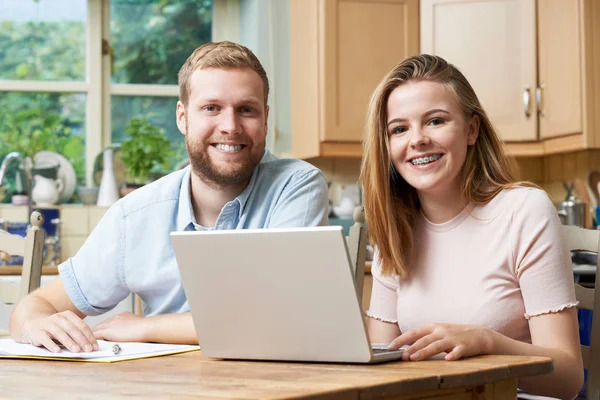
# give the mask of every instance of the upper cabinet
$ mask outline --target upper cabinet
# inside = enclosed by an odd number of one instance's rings
[[[384,76],[396,64],[408,57],[419,53],[419,0],[291,0],[291,89],[292,155],[299,158],[335,156],[360,156],[366,112],[371,94]]]
[[[503,140],[537,140],[537,120],[533,98],[536,85],[536,57],[535,0],[501,0],[497,1],[481,0],[458,1],[454,0],[422,0],[421,5],[422,20],[421,31],[421,52],[439,55],[458,67],[470,82],[487,112],[498,130]]]
[[[421,0],[421,52],[440,55],[458,67],[471,83],[510,152],[515,155],[538,155],[600,147],[600,27],[593,21],[600,21],[600,2],[588,0]]]
[[[540,138],[544,139],[582,132],[582,33],[580,27],[581,3],[577,0],[540,0],[538,4],[538,38],[539,44],[538,57],[539,61],[538,92],[538,107],[540,130]]]

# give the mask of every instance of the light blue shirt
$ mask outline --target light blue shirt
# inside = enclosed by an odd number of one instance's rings
[[[143,300],[144,314],[148,316],[189,311],[169,235],[173,231],[195,230],[196,224],[190,196],[190,167],[172,173],[129,194],[110,207],[77,254],[59,266],[59,273],[67,293],[76,308],[86,315],[96,315],[109,311],[131,293],[137,293]],[[328,197],[327,184],[321,171],[304,161],[291,159],[279,159],[266,150],[260,164],[255,168],[248,187],[236,198],[225,205],[218,216],[214,230],[311,226],[327,225]],[[198,254],[198,264],[202,263],[202,254]]]

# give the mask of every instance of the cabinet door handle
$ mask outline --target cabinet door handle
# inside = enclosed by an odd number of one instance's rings
[[[530,92],[531,88],[530,86],[526,86],[523,92],[523,98],[522,96],[524,110],[525,116],[526,118],[530,118],[531,114],[529,109],[530,107]]]
[[[542,83],[536,89],[536,100],[538,112],[541,117],[545,117],[545,113],[542,102],[543,92],[544,89],[545,91],[545,85],[546,84]]]

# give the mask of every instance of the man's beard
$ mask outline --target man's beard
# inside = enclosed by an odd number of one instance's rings
[[[208,184],[213,184],[219,186],[240,186],[248,183],[256,166],[259,164],[262,157],[262,152],[256,157],[252,156],[247,158],[241,162],[235,162],[239,166],[233,170],[223,171],[219,170],[214,164],[208,153],[208,148],[210,144],[206,142],[203,150],[190,141],[190,135],[186,135],[186,146],[193,172]]]

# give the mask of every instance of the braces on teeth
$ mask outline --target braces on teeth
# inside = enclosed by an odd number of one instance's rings
[[[413,159],[411,162],[414,165],[419,165],[426,164],[437,160],[442,156],[438,154],[437,154],[431,156]]]

